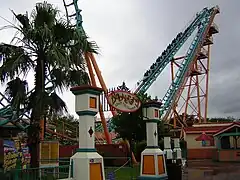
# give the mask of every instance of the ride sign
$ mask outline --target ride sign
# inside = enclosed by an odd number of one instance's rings
[[[112,91],[107,97],[109,105],[118,110],[122,112],[133,112],[137,111],[140,107],[141,106],[141,102],[137,96],[133,94],[123,90],[115,90],[117,91]]]

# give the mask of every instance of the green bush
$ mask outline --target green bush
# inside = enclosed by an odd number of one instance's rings
[[[187,142],[184,140],[180,140],[180,148],[186,150],[187,148]]]
[[[162,151],[164,150],[164,140],[162,139],[160,139],[158,143],[159,146]]]
[[[52,175],[49,175],[41,177],[41,180],[57,180],[57,178],[56,178]]]
[[[135,155],[136,160],[139,162],[140,162],[141,158],[141,154],[144,149],[145,149],[147,144],[146,145],[146,141],[142,141],[137,143],[136,143],[134,148],[133,151]]]

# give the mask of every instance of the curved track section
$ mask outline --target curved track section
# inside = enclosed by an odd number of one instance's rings
[[[161,110],[161,114],[167,114],[171,109],[179,93],[181,87],[184,83],[184,79],[187,75],[189,71],[189,68],[199,52],[206,37],[209,29],[211,25],[216,14],[219,13],[219,9],[217,6],[210,9],[205,7],[200,13],[196,14],[196,17],[184,31],[179,33],[173,40],[169,45],[157,59],[156,62],[151,65],[150,69],[146,71],[143,78],[140,82],[139,85],[135,91],[135,93],[145,93],[149,88],[153,84],[164,69],[169,63],[173,60],[174,56],[184,44],[191,35],[198,28],[197,33],[188,50],[183,62],[177,72],[175,78],[166,93],[164,97],[162,98],[163,106]],[[9,101],[7,99],[3,94],[0,94],[3,97],[0,99],[0,103],[4,108],[2,113],[7,115],[2,119],[0,126],[11,122],[24,130],[28,127],[29,121],[23,119],[23,116],[28,117],[27,113],[23,111],[21,116],[19,117],[14,116],[14,112],[9,105]],[[75,26],[79,31],[84,32],[82,25],[82,17],[80,13],[81,11],[78,7],[78,0],[74,0],[69,3],[63,0],[64,6],[66,10],[66,13],[68,20],[70,26]],[[75,141],[76,139],[67,136],[53,131],[49,129],[46,129],[47,133],[56,135],[70,140]],[[2,104],[2,99],[8,102],[7,106]],[[109,120],[108,125],[111,126],[111,120]],[[8,119],[10,116],[15,118]],[[73,14],[69,12],[74,11]],[[77,22],[74,24],[73,22]]]
[[[11,123],[15,125],[25,131],[29,125],[29,120],[30,118],[28,114],[25,110],[22,110],[22,111],[19,117],[15,116],[14,117],[14,112],[9,104],[10,104],[9,100],[3,95],[5,94],[0,93],[0,105],[3,107],[0,110],[4,117],[1,117],[0,126],[3,126],[10,122]],[[68,25],[74,27],[81,33],[85,33],[83,28],[82,25],[82,20],[81,11],[78,6],[78,0],[63,0],[63,2],[66,12],[66,16],[68,21]],[[78,139],[75,137],[71,137],[61,132],[56,132],[49,128],[46,128],[46,133],[51,136],[51,135],[55,135],[60,138],[65,139],[72,141],[76,141]],[[49,83],[51,83],[49,78],[47,77],[46,87]]]
[[[66,14],[68,21],[68,25],[71,26],[76,27],[77,31],[80,33],[84,33],[85,35],[84,27],[83,29],[82,22],[81,9],[79,9],[78,4],[78,0],[63,0],[63,3],[65,8]],[[107,89],[98,67],[95,59],[93,54],[91,53],[86,53],[85,56],[85,58],[89,72],[90,78],[93,86],[96,86],[96,81],[94,77],[93,70],[94,68],[101,85],[101,86],[105,92]],[[112,139],[108,130],[107,123],[102,110],[102,104],[100,104],[100,113],[101,119],[103,126],[104,131],[104,135],[108,144],[111,144]],[[101,139],[96,138],[98,142],[103,142],[106,140],[100,137],[99,138]],[[112,114],[114,115],[114,113],[112,110]],[[95,130],[98,131],[98,129]],[[93,68],[92,66],[93,64]]]
[[[196,15],[196,17],[192,22],[185,30],[184,32],[180,32],[172,41],[168,46],[162,53],[160,57],[157,58],[156,62],[151,65],[150,69],[146,71],[143,78],[141,82],[135,91],[135,93],[145,93],[157,78],[162,72],[166,66],[170,63],[174,56],[184,44],[201,22],[208,12],[208,8],[204,8],[200,13]]]
[[[171,109],[172,103],[177,95],[178,92],[183,83],[184,77],[188,75],[187,73],[192,63],[195,59],[196,57],[199,53],[205,39],[208,33],[210,27],[216,14],[219,12],[219,8],[217,7],[209,10],[208,11],[202,19],[198,26],[198,31],[188,50],[183,62],[178,70],[176,74],[176,77],[169,88],[162,100],[163,104],[163,106],[161,110],[161,114],[163,114],[165,110]]]
[[[0,126],[3,126],[9,123],[11,123],[15,125],[21,129],[25,131],[28,127],[30,123],[29,120],[30,118],[26,110],[22,110],[19,116],[14,115],[14,111],[9,104],[10,104],[9,100],[5,97],[3,93],[0,93],[0,104],[2,107],[2,109],[0,109],[0,112],[2,115],[0,122]],[[82,18],[80,12],[82,11],[78,8],[77,1],[78,0],[74,0],[70,2],[72,3],[66,4],[64,0],[63,1],[66,11],[66,13],[68,20],[69,25],[71,25],[75,27],[77,27],[78,30],[82,30],[83,32],[82,25]],[[50,135],[55,135],[60,138],[66,139],[72,141],[76,141],[76,138],[74,137],[70,137],[66,135],[63,133],[56,132],[50,129],[51,128],[46,128],[46,133]],[[69,14],[69,11],[67,11],[72,5],[74,8],[75,13],[73,14]],[[49,78],[47,78],[46,86],[50,83]],[[73,23],[73,19],[76,23],[76,24]]]
[[[134,92],[135,93],[145,93],[151,86],[156,80],[166,67],[168,65],[169,65],[174,58],[174,56],[180,49],[193,33],[197,29],[197,33],[194,38],[181,65],[178,70],[173,81],[162,99],[163,105],[161,110],[161,114],[165,118],[167,117],[166,114],[169,114],[176,99],[181,89],[182,84],[184,84],[184,78],[186,77],[193,62],[196,58],[201,49],[203,42],[206,37],[210,27],[216,14],[220,12],[219,7],[218,6],[211,8],[204,8],[201,12],[197,13],[195,18],[185,30],[177,35],[168,46],[157,59],[144,74],[144,76],[141,81],[138,82],[138,86]],[[113,124],[110,121],[109,124]]]

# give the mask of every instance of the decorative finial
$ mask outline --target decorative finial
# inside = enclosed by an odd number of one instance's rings
[[[123,81],[122,85],[117,87],[117,90],[123,90],[129,92],[130,92],[129,88],[127,87],[125,82]]]

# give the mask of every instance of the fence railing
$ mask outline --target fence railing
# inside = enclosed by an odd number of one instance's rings
[[[67,159],[51,160],[41,160],[40,163],[46,162],[52,164],[52,162],[58,162],[60,166],[55,166],[46,164],[44,163],[44,166],[38,168],[14,169],[11,170],[7,172],[1,172],[0,170],[0,179],[3,180],[51,180],[64,179],[69,177],[69,174],[72,178],[73,172],[73,168],[71,168],[73,165],[73,160],[70,164],[70,160],[68,157]],[[104,157],[104,161],[105,173],[106,180],[132,180],[136,179],[139,175],[140,167],[137,165],[133,166],[131,162],[131,159],[126,157]]]
[[[16,169],[3,173],[5,174],[0,175],[1,179],[2,180],[43,180],[51,180],[67,178],[69,177],[69,169],[70,165],[61,165],[63,166],[47,167],[32,168],[22,169]]]

